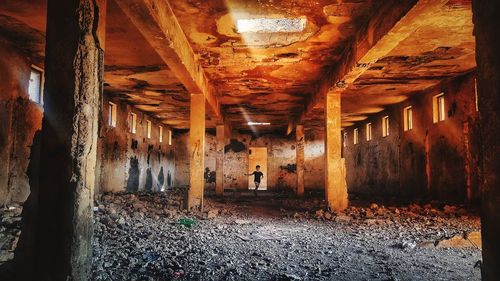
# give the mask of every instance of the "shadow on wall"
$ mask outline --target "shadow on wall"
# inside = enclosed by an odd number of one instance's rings
[[[466,191],[466,178],[464,170],[465,163],[463,157],[454,144],[450,143],[444,136],[440,136],[433,144],[430,151],[431,170],[431,174],[430,178],[431,182],[431,190],[430,190],[432,198],[436,198],[439,200],[445,200],[460,203],[466,200],[467,196]]]
[[[130,162],[129,175],[127,182],[127,191],[131,192],[135,192],[138,191],[139,187],[139,166],[137,156],[136,158],[135,156],[130,158]]]
[[[241,152],[246,150],[246,147],[244,143],[239,141],[236,139],[231,139],[229,144],[225,146],[224,151],[224,153],[228,153],[229,151],[233,151],[236,153]]]
[[[127,180],[127,185],[126,190],[129,192],[135,192],[139,191],[139,179],[140,175],[138,159],[135,156],[130,158],[129,176]],[[144,191],[161,191],[165,188],[164,183],[165,183],[165,179],[164,170],[161,166],[158,174],[156,184],[154,184],[154,180],[151,167],[148,167],[146,171],[146,179],[144,187]],[[170,170],[168,170],[167,175],[167,187],[171,187],[172,183],[172,178]]]
[[[398,195],[404,198],[424,197],[428,195],[427,186],[425,146],[413,143],[412,141],[409,141],[401,144],[401,173],[400,177],[401,181],[401,190]]]
[[[155,190],[160,191],[161,191],[163,187],[164,183],[164,176],[163,167],[160,167],[160,171],[158,175],[157,189]]]
[[[144,189],[147,191],[152,191],[153,181],[151,169],[149,166],[146,171],[146,181]],[[149,158],[149,153],[148,156]]]

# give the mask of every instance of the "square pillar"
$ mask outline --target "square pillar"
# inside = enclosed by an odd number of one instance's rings
[[[19,245],[35,245],[21,250],[25,253],[16,251],[16,255],[29,255],[34,264],[19,265],[22,272],[15,273],[29,280],[90,280],[90,275],[92,252],[91,244],[93,231],[93,199],[97,153],[98,123],[103,81],[103,51],[102,46],[104,32],[101,27],[105,17],[105,1],[79,0],[49,0],[47,5],[47,19],[44,98],[44,113],[40,138],[36,137],[33,147],[40,147],[39,156],[34,152],[32,161],[39,164],[39,172],[30,173],[30,183],[33,189],[25,207],[27,211],[23,213],[23,221],[36,222],[36,228],[28,224],[23,225],[23,234],[27,228],[34,230],[27,236],[21,236]],[[37,216],[30,219],[27,213]],[[35,236],[31,243],[29,235]],[[101,30],[98,36],[95,30]]]
[[[342,171],[342,164],[341,151],[342,147],[341,134],[341,93],[331,89],[325,96],[325,104],[324,108],[325,114],[325,195],[327,203],[330,209],[334,211],[342,211],[347,208],[348,204],[347,188],[345,182],[344,174]]]
[[[224,184],[223,186],[224,178],[224,157],[225,135],[225,125],[217,125],[216,128],[216,196],[224,196]]]
[[[483,280],[487,281],[500,280],[500,145],[500,117],[498,105],[500,104],[500,55],[498,51],[500,47],[500,38],[497,34],[500,23],[500,2],[496,0],[474,0],[472,4],[473,9],[474,31],[476,42],[477,82],[481,146],[481,170],[482,174],[481,185],[482,198],[481,203],[481,226],[483,250],[482,254],[483,258],[481,268]]]
[[[189,135],[190,169],[190,186],[188,191],[187,206],[186,206],[188,210],[195,208],[202,210],[203,206],[204,186],[204,173],[205,139],[205,96],[202,94],[191,94],[190,103],[190,128]]]
[[[297,125],[296,128],[296,161],[297,181],[297,185],[296,192],[297,196],[302,197],[304,194],[304,160],[304,147],[305,143],[304,130],[303,125]]]

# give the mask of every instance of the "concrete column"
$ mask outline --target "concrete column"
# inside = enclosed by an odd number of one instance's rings
[[[325,104],[324,108],[325,114],[325,194],[328,205],[333,211],[341,211],[347,208],[348,204],[347,192],[347,188],[343,177],[342,168],[341,150],[342,146],[341,137],[341,110],[340,112],[341,97],[340,93],[335,91],[329,91],[325,96]]]
[[[216,125],[216,154],[217,152],[216,161],[216,196],[224,196],[224,188],[223,184],[224,180],[224,172],[223,174],[224,166],[223,164],[224,160],[224,156],[225,136],[225,125]]]
[[[482,199],[481,205],[482,243],[483,247],[482,280],[500,280],[500,177],[500,117],[498,105],[500,104],[500,53],[500,37],[498,37],[498,26],[500,26],[500,2],[496,0],[473,0],[474,34],[476,38],[476,59],[477,65],[478,99],[481,132],[482,160],[481,166],[483,178],[481,183]]]
[[[32,254],[36,256],[36,280],[89,280],[92,254],[91,247],[93,228],[93,197],[95,178],[98,119],[102,87],[103,59],[103,51],[100,45],[102,39],[95,32],[101,23],[100,16],[104,1],[82,0],[49,0],[47,14],[44,111],[41,134],[38,208],[36,248]],[[30,183],[37,180],[30,178]]]
[[[296,160],[297,182],[297,187],[296,192],[297,196],[302,197],[304,194],[304,147],[305,143],[304,130],[303,125],[297,125],[296,128]]]
[[[188,210],[195,208],[202,210],[203,206],[204,184],[204,167],[205,145],[205,97],[201,94],[191,94],[190,105],[190,127],[189,140],[190,162],[190,187],[188,192],[187,205]]]

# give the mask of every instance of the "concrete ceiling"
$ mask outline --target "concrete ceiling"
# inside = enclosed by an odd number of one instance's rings
[[[108,1],[106,27],[105,74],[105,90],[107,94],[119,97],[140,109],[151,114],[166,124],[175,128],[187,128],[189,124],[189,94],[184,86],[145,39],[141,33],[130,21],[114,1]]]
[[[342,123],[343,127],[350,126],[355,122],[364,120],[371,114],[383,111],[386,106],[401,102],[413,95],[425,92],[437,86],[441,80],[461,75],[475,69],[475,40],[473,34],[472,12],[470,0],[431,0],[420,1],[359,61],[358,65],[345,75],[343,80],[345,84],[339,90],[342,94]],[[304,122],[314,128],[321,128],[323,124],[323,103],[319,101]]]
[[[233,0],[187,1],[170,1],[170,7],[187,39],[196,60],[214,91],[215,105],[219,104],[223,116],[236,129],[248,130],[247,121],[270,122],[271,126],[253,128],[263,132],[284,132],[291,120],[298,119],[309,128],[321,128],[323,121],[322,100],[325,90],[341,83],[343,125],[348,126],[370,114],[435,86],[441,79],[462,74],[475,68],[473,27],[470,0],[423,0],[417,1],[381,0],[319,0],[315,1],[297,0],[269,0],[253,1]],[[106,25],[105,88],[106,94],[117,96],[175,128],[189,128],[189,86],[179,74],[171,70],[145,33],[113,0],[108,0]],[[0,36],[23,49],[37,65],[43,63],[46,4],[44,0],[5,0],[0,3]],[[237,33],[237,19],[260,19],[299,19],[306,22],[301,32],[253,32]],[[207,126],[214,127],[216,114],[207,110]]]
[[[343,57],[358,33],[366,29],[371,18],[379,15],[395,6],[401,6],[400,1],[342,1],[332,0],[310,1],[259,1],[228,0],[224,1],[171,1],[172,7],[200,62],[215,86],[224,112],[234,128],[246,129],[248,121],[261,122],[270,122],[273,126],[256,129],[285,131],[291,117],[299,115],[314,92],[319,90],[318,86],[334,72],[337,64],[342,63]],[[304,18],[307,22],[302,32],[255,33],[238,33],[236,24],[239,19],[288,18],[297,19]],[[412,1],[406,1],[405,7],[411,7]]]

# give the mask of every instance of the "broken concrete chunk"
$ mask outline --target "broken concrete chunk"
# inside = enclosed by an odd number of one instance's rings
[[[250,224],[251,222],[249,220],[237,219],[233,222],[236,224]]]
[[[332,214],[329,212],[325,212],[324,214],[324,218],[327,220],[331,220],[332,218]]]
[[[208,219],[212,219],[217,217],[219,213],[219,210],[217,209],[212,209],[207,212],[207,217]]]
[[[475,246],[472,242],[468,240],[462,235],[456,235],[452,237],[451,238],[442,240],[438,242],[437,241],[436,247],[439,248],[462,248],[475,247]]]
[[[473,231],[467,234],[467,240],[471,242],[473,245],[482,250],[482,243],[481,232],[479,231]]]
[[[349,222],[351,221],[351,217],[346,215],[339,215],[335,217],[335,221],[340,222]]]

